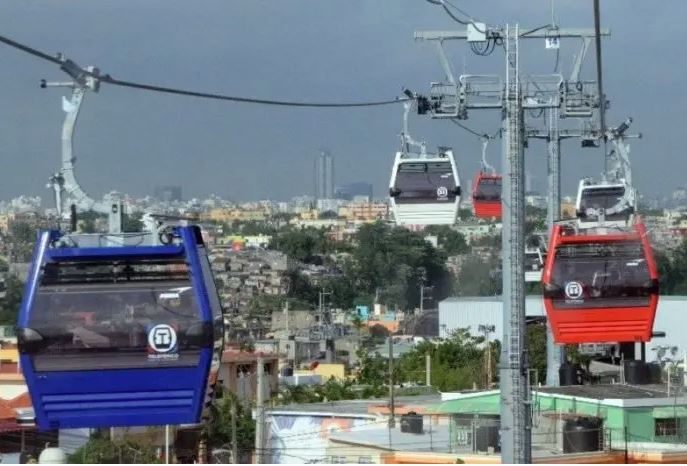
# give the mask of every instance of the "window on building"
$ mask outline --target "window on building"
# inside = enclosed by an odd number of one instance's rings
[[[678,435],[680,428],[680,418],[667,418],[665,419],[655,419],[655,436],[658,437],[670,436],[674,436]]]
[[[370,456],[360,456],[358,459],[358,464],[373,464],[372,457]]]
[[[331,456],[331,463],[334,464],[345,464],[347,463],[346,458],[345,456]]]

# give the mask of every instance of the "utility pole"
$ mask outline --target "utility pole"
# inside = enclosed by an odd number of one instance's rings
[[[263,464],[264,462],[265,417],[264,410],[264,365],[262,357],[258,357],[257,363],[256,416],[255,445],[255,452],[256,464]]]
[[[395,409],[394,386],[394,377],[393,373],[394,367],[393,342],[391,333],[388,338],[388,354],[389,358],[388,363],[389,396],[389,405],[390,409],[389,428],[390,432],[395,426]]]
[[[426,355],[425,359],[426,367],[426,386],[429,387],[431,386],[431,356],[429,352]]]
[[[328,309],[325,304],[325,297],[332,294],[332,292],[328,292],[323,289],[319,292],[319,304],[320,322],[323,333],[323,336],[325,344],[325,359],[326,363],[334,363],[334,344],[332,334],[332,329],[331,308]]]
[[[232,398],[231,409],[231,444],[232,464],[239,464],[238,454],[237,435],[237,421],[236,398]]]
[[[487,374],[487,378],[485,388],[489,389],[492,379],[492,357],[490,345],[490,340],[489,335],[495,332],[495,325],[480,324],[478,327],[478,331],[482,332],[485,337],[485,359],[486,357],[485,365]]]

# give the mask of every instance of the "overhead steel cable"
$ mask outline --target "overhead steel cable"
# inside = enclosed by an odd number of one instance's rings
[[[481,139],[485,139],[489,140],[494,139],[500,134],[501,130],[500,128],[492,135],[485,133],[480,133],[459,122],[458,120],[454,119],[450,119],[451,122],[464,130],[469,133]]]
[[[409,98],[396,98],[392,100],[388,100],[364,102],[343,103],[327,102],[309,102],[287,101],[242,97],[194,91],[140,83],[121,80],[113,78],[109,75],[97,77],[100,81],[118,86],[133,88],[150,91],[194,97],[245,103],[259,104],[277,106],[301,107],[322,108],[341,108],[368,107],[388,105],[399,103],[410,100]]]
[[[46,60],[59,65],[63,65],[63,60],[58,56],[53,56],[33,48],[25,45],[3,36],[0,36],[0,42],[35,56],[44,60]]]
[[[593,8],[594,8],[595,47],[596,51],[597,84],[600,102],[599,103],[599,110],[600,130],[604,141],[606,140],[605,107],[605,97],[603,92],[602,69],[602,56],[601,45],[600,22],[600,9],[599,0],[594,0]]]
[[[400,103],[413,99],[397,97],[393,99],[363,102],[313,102],[287,101],[234,96],[222,94],[197,91],[136,82],[118,79],[106,74],[80,69],[83,74],[102,82],[117,86],[170,94],[235,102],[276,106],[316,108],[349,108],[382,106]],[[0,42],[19,50],[63,67],[67,62],[61,55],[53,56],[0,35]]]

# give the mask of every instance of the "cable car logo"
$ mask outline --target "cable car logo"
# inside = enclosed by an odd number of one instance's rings
[[[448,190],[446,187],[442,186],[438,187],[436,192],[438,197],[440,198],[444,198],[448,197]]]
[[[565,288],[565,294],[567,298],[574,300],[578,300],[582,298],[583,292],[583,287],[581,283],[573,281],[566,283]]]
[[[175,330],[172,326],[165,324],[160,324],[152,327],[148,333],[149,359],[178,359],[177,348],[177,334]]]

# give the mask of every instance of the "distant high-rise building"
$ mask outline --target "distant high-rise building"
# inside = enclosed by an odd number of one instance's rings
[[[373,196],[373,187],[370,183],[362,182],[353,182],[337,187],[334,194],[334,198],[351,201],[356,197],[367,197],[368,200],[371,200]]]
[[[160,201],[165,202],[182,201],[182,190],[181,186],[171,186],[158,186],[154,188],[154,197]]]
[[[334,158],[327,150],[322,150],[315,160],[314,168],[315,180],[315,195],[316,199],[334,199]]]

